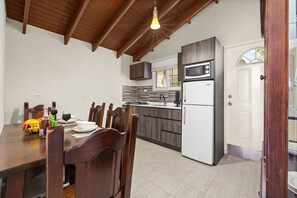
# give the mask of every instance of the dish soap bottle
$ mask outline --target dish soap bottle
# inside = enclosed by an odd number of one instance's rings
[[[44,139],[46,138],[46,134],[48,129],[49,126],[50,128],[50,122],[48,112],[48,107],[44,105],[44,114],[41,121],[39,132],[39,137],[40,139]]]

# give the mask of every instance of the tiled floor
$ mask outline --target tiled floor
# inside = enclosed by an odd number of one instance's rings
[[[208,166],[186,158],[181,156],[181,153],[138,139],[137,140],[132,187],[132,198],[219,198],[257,198],[260,184],[260,162],[251,161],[231,155],[227,155],[223,157],[217,166]]]

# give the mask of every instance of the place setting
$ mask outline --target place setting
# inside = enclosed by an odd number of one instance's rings
[[[65,132],[71,135],[76,138],[81,138],[86,137],[99,130],[100,129],[101,129],[95,122],[79,120],[76,116],[70,115],[72,114],[68,111],[63,111],[62,116],[60,119],[57,119],[58,124],[63,125],[64,127],[64,132]]]

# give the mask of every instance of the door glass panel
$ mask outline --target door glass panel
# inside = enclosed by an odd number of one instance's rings
[[[288,78],[289,84],[289,89],[288,114],[289,112],[288,121],[288,141],[289,139],[288,148],[288,188],[289,188],[288,193],[288,197],[297,197],[297,138],[297,53],[296,20],[296,0],[290,0],[289,3],[289,80]]]

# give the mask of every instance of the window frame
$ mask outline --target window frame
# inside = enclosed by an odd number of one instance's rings
[[[255,50],[255,53],[257,49],[262,49],[264,50],[264,54],[265,54],[265,50],[264,47],[262,47],[258,46],[260,47],[255,47],[247,50],[239,56],[236,62],[236,66],[245,66],[249,65],[258,64],[264,63],[265,55],[263,57],[263,61],[256,62],[246,63],[240,63],[240,61],[245,54],[250,51]]]
[[[164,58],[153,61],[152,62],[152,71],[153,91],[157,91],[172,90],[181,90],[181,86],[179,87],[171,87],[170,70],[173,68],[178,68],[177,53],[176,55],[165,57]],[[166,83],[166,87],[157,87],[157,70],[166,70],[165,75]]]

